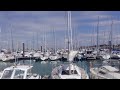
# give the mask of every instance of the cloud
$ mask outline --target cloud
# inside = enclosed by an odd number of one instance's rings
[[[39,41],[40,43],[44,42],[42,40],[44,32],[46,32],[48,46],[52,47],[53,45],[53,29],[55,30],[58,46],[64,47],[64,41],[65,33],[67,33],[67,24],[66,19],[67,21],[67,16],[66,11],[0,11],[0,19],[1,35],[2,42],[7,42],[11,40],[10,35],[10,31],[12,28],[14,40],[15,44],[18,40],[20,42],[24,42],[28,41],[29,43],[32,42],[33,36],[34,33],[35,43],[36,46],[36,32],[38,35]],[[77,38],[76,37],[83,42],[83,45],[89,45],[90,43],[91,38],[93,35],[92,31],[94,30],[92,29],[96,29],[98,21],[98,15],[100,18],[99,30],[100,32],[100,38],[101,40],[104,38],[103,35],[103,31],[107,31],[105,32],[108,33],[110,32],[111,18],[112,17],[114,17],[113,19],[114,21],[113,28],[114,38],[119,37],[118,33],[117,33],[119,30],[119,26],[120,22],[117,18],[114,18],[119,16],[119,13],[116,14],[116,12],[97,11],[96,11],[72,11],[72,20],[73,38]],[[107,39],[109,35],[106,35],[105,38]],[[75,36],[75,30],[77,31]],[[94,36],[95,38],[96,36],[96,35]],[[103,41],[99,42],[101,43]],[[59,43],[60,42],[62,43]]]

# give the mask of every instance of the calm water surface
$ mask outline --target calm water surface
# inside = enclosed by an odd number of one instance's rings
[[[29,60],[25,60],[24,63],[27,64],[32,64],[33,66],[32,72],[35,73],[42,75],[50,75],[51,72],[53,68],[54,68],[59,65],[64,64],[67,62],[57,61],[41,61],[37,62],[33,61],[30,62]],[[77,61],[79,62],[75,62],[78,66],[84,68],[87,72],[89,75],[89,70],[90,66],[89,62],[91,61]],[[0,71],[9,66],[13,65],[15,63],[6,62],[6,63],[1,61],[0,64]],[[99,65],[100,67],[101,63],[100,65],[101,61],[97,60],[99,61],[93,61],[91,62],[96,64],[93,66],[98,66]],[[18,62],[23,63],[23,61],[20,61]]]

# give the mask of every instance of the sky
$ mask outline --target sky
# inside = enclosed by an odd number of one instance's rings
[[[67,11],[0,11],[0,48],[7,48],[5,49],[11,48],[11,31],[12,33],[13,39],[14,45],[13,43],[14,48],[19,49],[17,48],[22,48],[22,43],[25,43],[25,46],[29,48],[40,48],[41,45],[44,46],[43,37],[46,36],[46,46],[49,48],[54,47],[54,41],[53,30],[55,31],[56,43],[57,48],[64,48],[65,46],[65,39],[67,31]],[[116,44],[120,43],[120,18],[120,11],[71,11],[72,16],[71,19],[73,35],[73,41],[74,45],[83,46],[95,45],[96,43],[96,35],[98,20],[98,15],[99,17],[99,44],[108,43],[109,38],[110,34],[111,26],[112,23],[113,36],[113,43]],[[113,21],[113,25],[112,22],[112,20]]]

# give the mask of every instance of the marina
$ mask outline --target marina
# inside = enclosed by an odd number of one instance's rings
[[[45,12],[40,11],[34,12],[30,11],[30,12],[25,11],[19,12],[15,12],[1,12],[0,20],[0,79],[120,79],[120,38],[119,33],[120,35],[119,26],[120,22],[118,18],[111,18],[113,13],[117,13],[119,14],[115,17],[119,17],[120,12],[113,12],[109,12],[109,14],[102,15],[103,12],[93,12],[83,11],[85,12],[79,11],[55,11],[57,12],[51,11],[43,11]],[[11,17],[13,21],[12,23],[7,19]],[[2,17],[4,18],[4,20],[1,18]],[[88,16],[90,13],[90,17]],[[94,14],[96,14],[94,18]]]
[[[50,76],[53,69],[54,68],[56,68],[54,67],[62,64],[66,63],[68,62],[64,62],[60,61],[61,62],[57,61],[59,62],[53,61],[51,62],[47,61],[49,62],[45,61],[36,62],[32,61],[33,68],[32,69],[32,73],[36,73],[40,75],[41,75],[42,79],[44,76]],[[77,65],[82,67],[85,68],[86,71],[89,72],[89,68],[88,70],[89,66],[88,68],[89,64],[88,63],[83,61],[81,64],[81,62],[77,62]],[[5,68],[9,66],[13,65],[13,63],[7,63],[9,62],[6,63],[0,62],[1,67],[0,68],[1,71]],[[26,59],[25,63],[28,64],[29,64],[29,60],[27,61]],[[88,66],[85,65],[88,64]]]

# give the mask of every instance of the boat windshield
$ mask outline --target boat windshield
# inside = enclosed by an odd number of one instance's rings
[[[2,79],[10,79],[12,75],[13,70],[5,70],[3,74]]]
[[[14,79],[23,79],[25,71],[18,69],[16,70],[15,71]]]
[[[69,70],[63,70],[62,73],[62,75],[70,75],[69,72]],[[78,74],[76,70],[71,70],[71,74]]]

